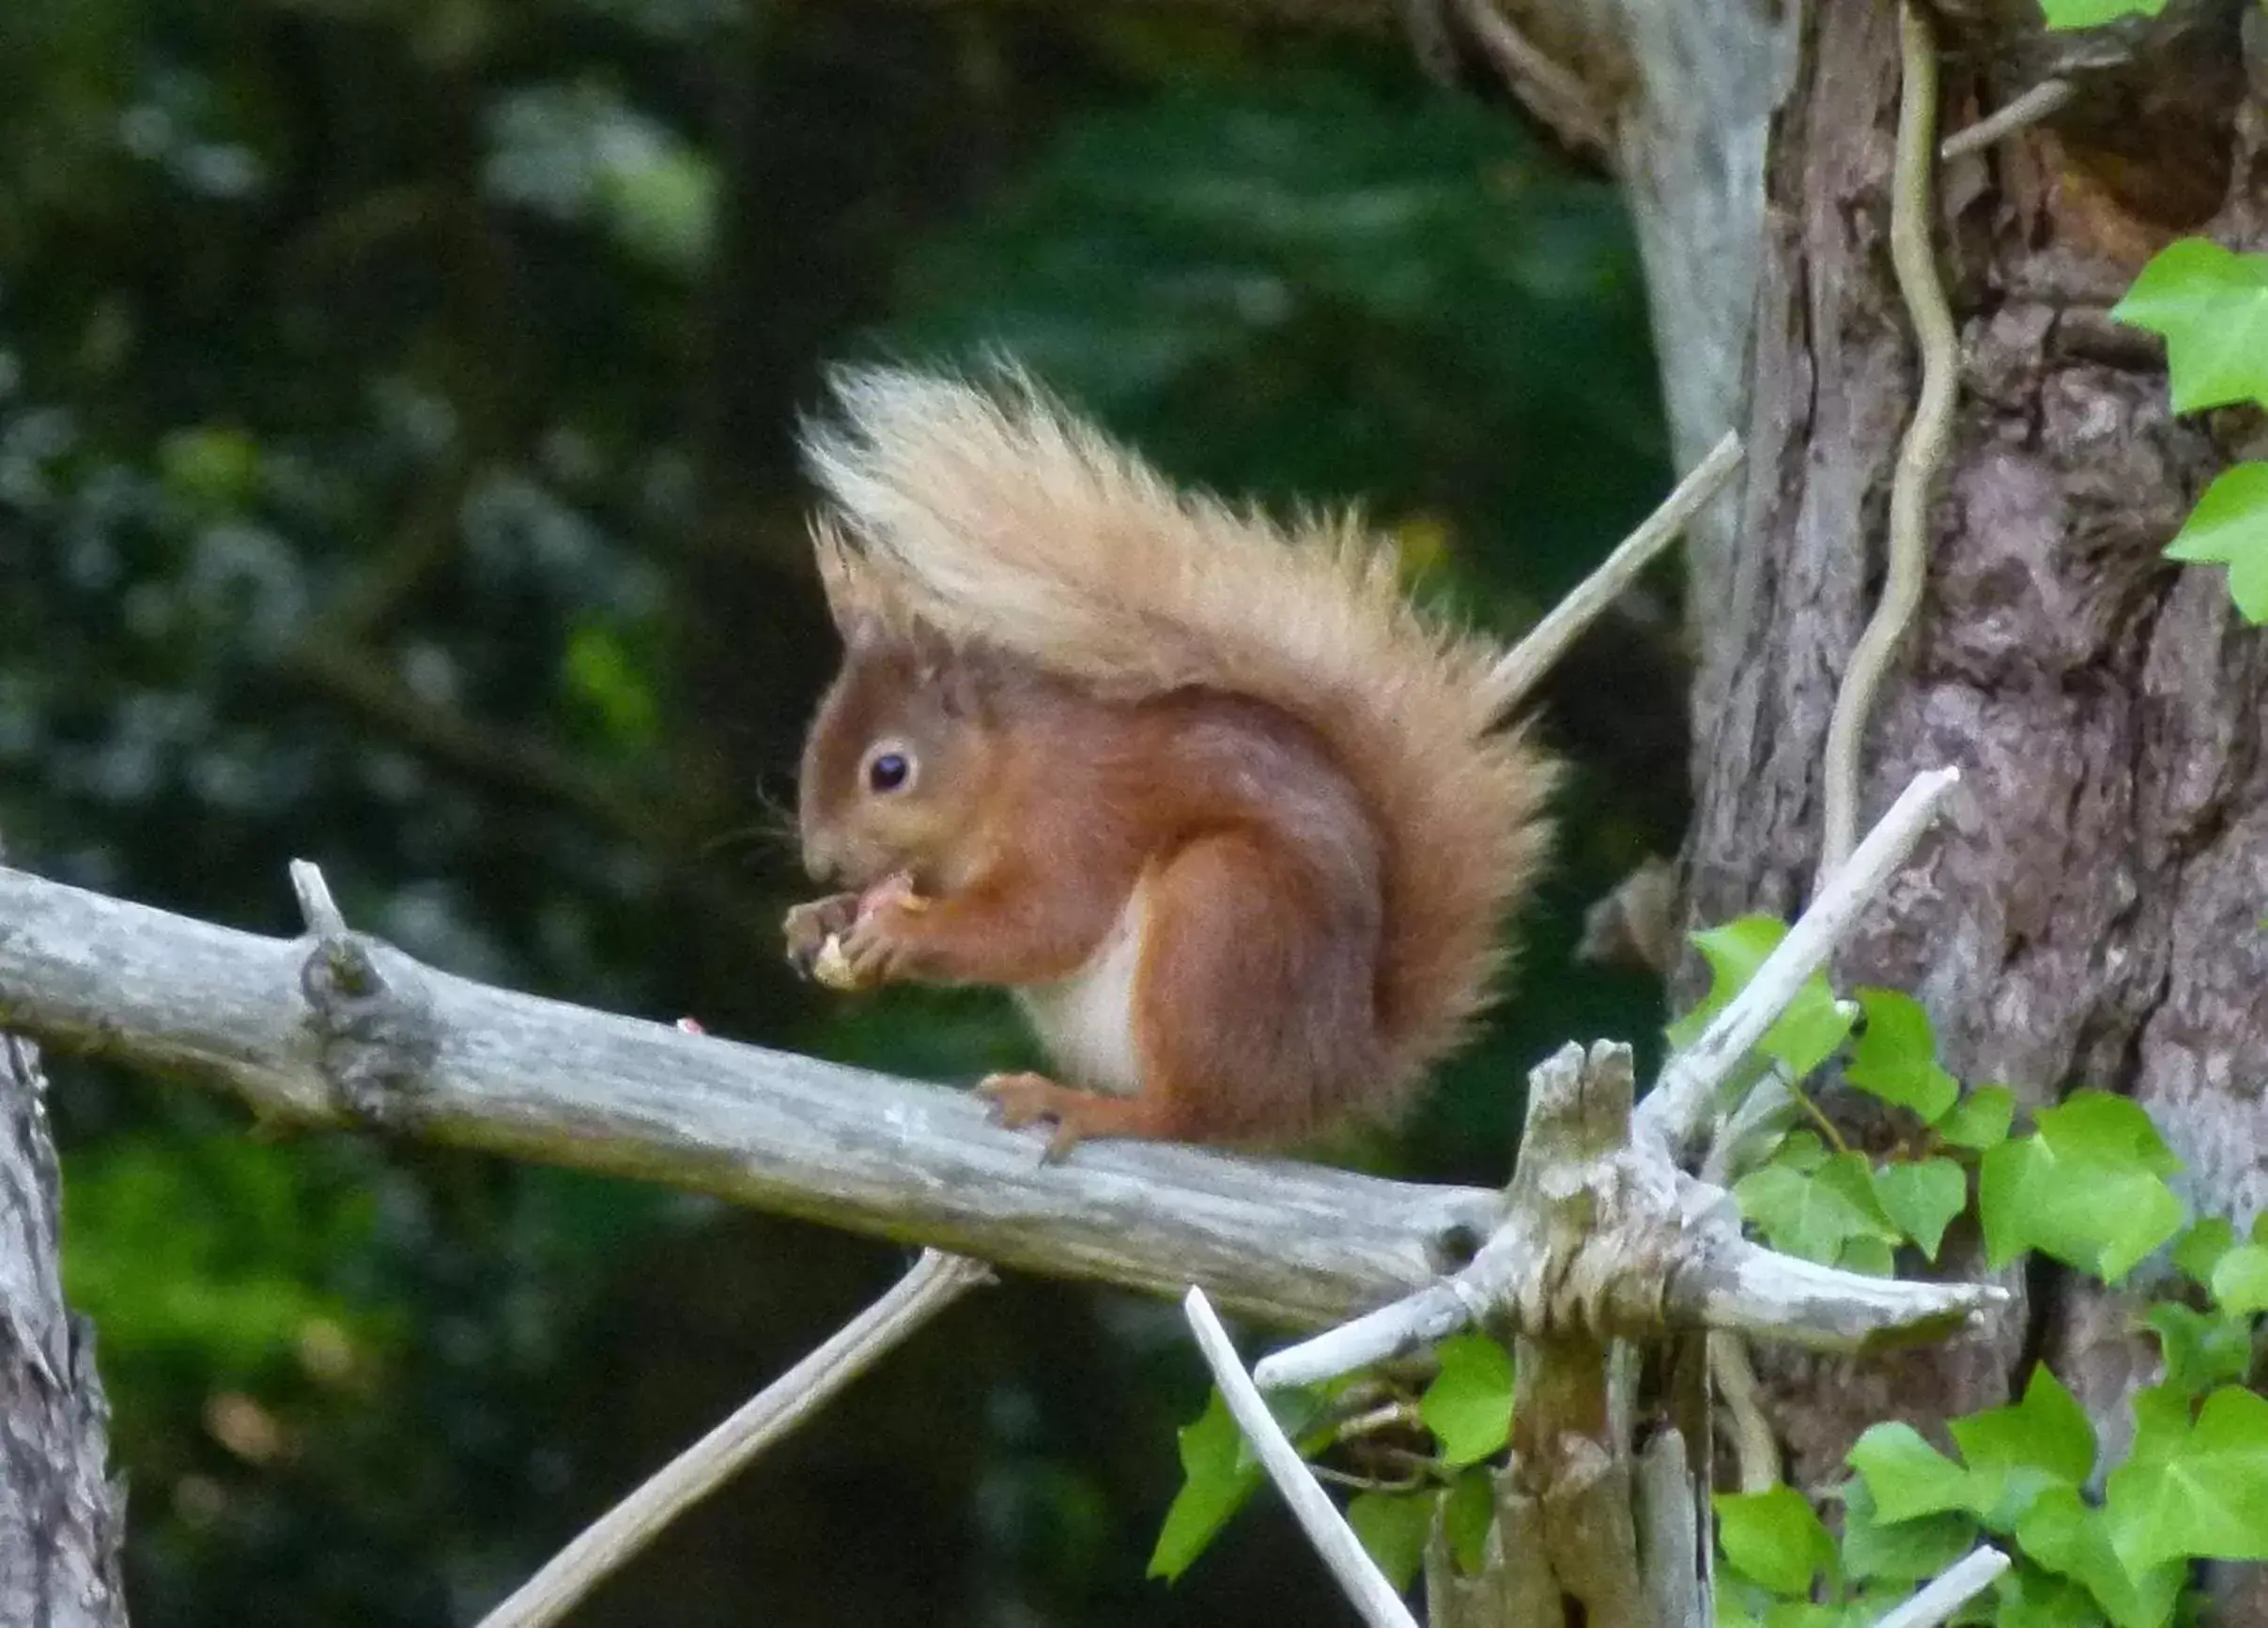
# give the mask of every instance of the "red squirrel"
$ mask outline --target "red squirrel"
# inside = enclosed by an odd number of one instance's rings
[[[1500,969],[1503,918],[1544,862],[1554,767],[1503,714],[1490,644],[1426,618],[1398,590],[1393,549],[1344,519],[1289,529],[1182,492],[1011,372],[972,381],[878,369],[837,375],[838,417],[806,429],[806,456],[829,502],[813,528],[820,573],[845,654],[803,752],[797,817],[807,869],[844,890],[789,913],[790,959],[843,989],[897,981],[1007,986],[1062,1076],[995,1075],[980,1084],[1009,1127],[1052,1122],[1051,1160],[1086,1137],[1143,1137],[1265,1147],[1393,1105],[1467,1034]]]

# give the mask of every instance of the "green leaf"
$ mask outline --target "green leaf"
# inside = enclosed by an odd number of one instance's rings
[[[2020,1559],[2017,1565],[2002,1575],[1994,1589],[1994,1628],[2098,1628],[2106,1620],[2090,1593],[2083,1587]]]
[[[2170,1560],[2193,1558],[2235,1560],[2268,1560],[2268,1398],[2231,1386],[2210,1394],[2191,1426],[2183,1399],[2151,1391],[2137,1399],[2137,1440],[2128,1463],[2109,1477],[2105,1507],[2119,1553],[2129,1568],[2139,1572]]]
[[[1983,1151],[2005,1142],[2013,1120],[2014,1096],[2006,1086],[1984,1086],[1967,1093],[1943,1118],[1933,1124],[1937,1136],[1952,1145]]]
[[[2229,1314],[2244,1316],[2268,1310],[2268,1246],[2248,1244],[2228,1251],[2212,1271],[2211,1287],[2216,1303]]]
[[[2156,1628],[2169,1620],[2183,1581],[2183,1568],[2178,1562],[2154,1566],[2137,1574],[2129,1570],[2113,1544],[2109,1525],[2102,1512],[2087,1506],[2074,1487],[2044,1488],[2018,1524],[2015,1536],[2025,1553],[2036,1562],[2084,1586],[2118,1628]]]
[[[1396,1591],[1406,1591],[1420,1570],[1436,1504],[1442,1496],[1437,1490],[1408,1493],[1364,1492],[1349,1502],[1346,1517],[1365,1549]]]
[[[1198,1558],[1257,1486],[1263,1471],[1245,1454],[1243,1438],[1221,1394],[1215,1390],[1199,1420],[1180,1429],[1178,1438],[1184,1482],[1168,1510],[1148,1567],[1147,1575],[1175,1581]]]
[[[1482,1334],[1461,1334],[1442,1343],[1437,1351],[1440,1372],[1420,1399],[1420,1416],[1441,1443],[1443,1460],[1453,1467],[1473,1464],[1498,1451],[1507,1441],[1513,1403],[1514,1373],[1511,1359],[1503,1346]]]
[[[2209,1217],[2198,1222],[2182,1235],[2171,1251],[2171,1259],[2178,1269],[2201,1286],[2210,1284],[2214,1268],[2223,1254],[2235,1245],[2235,1234],[2230,1222],[2223,1217]]]
[[[2092,1471],[2097,1447],[2093,1430],[2083,1409],[2044,1365],[2038,1365],[2020,1402],[1949,1421],[1949,1429],[1961,1449],[1969,1472],[1968,1505],[1989,1528],[2007,1531],[2045,1486],[2077,1487]]]
[[[2060,1158],[2107,1163],[2127,1163],[2164,1177],[2179,1173],[2181,1162],[2165,1143],[2144,1110],[2129,1098],[2098,1090],[2075,1091],[2059,1106],[2042,1111],[2034,1116],[2037,1134],[2056,1147]]]
[[[1859,1473],[1879,1519],[1897,1522],[1969,1507],[1969,1474],[1962,1467],[1935,1450],[1909,1425],[1890,1421],[1869,1428],[1849,1451],[1847,1462]]]
[[[1847,1239],[1838,1253],[1834,1265],[1844,1270],[1879,1278],[1890,1278],[1895,1275],[1895,1252],[1893,1245],[1881,1237],[1867,1236]]]
[[[2268,462],[2247,462],[2227,468],[2213,481],[2182,528],[2164,551],[2167,558],[2183,562],[2227,565],[2229,595],[2243,616],[2255,626],[2268,621]]]
[[[2268,407],[2268,254],[2237,253],[2200,237],[2173,241],[2152,259],[2112,313],[2112,318],[2157,332],[2167,340],[2173,408],[2180,414],[2249,400]]]
[[[1842,1612],[1835,1608],[1805,1601],[1784,1600],[1768,1608],[1762,1619],[1764,1628],[1846,1628]]]
[[[1797,1129],[1787,1134],[1771,1155],[1767,1162],[1805,1174],[1815,1172],[1829,1157],[1825,1142],[1815,1132],[1806,1129]]]
[[[1952,1107],[1959,1096],[1959,1083],[1937,1061],[1935,1040],[1925,1010],[1910,996],[1892,990],[1868,988],[1855,991],[1866,1020],[1844,1074],[1852,1084],[1883,1100],[1915,1113],[1925,1122],[1934,1122]]]
[[[2031,1248],[2115,1283],[2183,1224],[2183,1206],[2162,1178],[2179,1166],[2140,1109],[2125,1098],[2084,1091],[2036,1116],[2036,1134],[2005,1143],[1984,1154],[1979,1184],[1979,1209],[1989,1259],[1997,1268]]]
[[[1892,1164],[1875,1172],[1875,1194],[1892,1221],[1934,1262],[1946,1226],[1966,1206],[1967,1194],[1967,1177],[1960,1166],[1948,1159],[1932,1159],[1910,1164]]]
[[[1489,1471],[1478,1467],[1463,1471],[1450,1488],[1443,1504],[1443,1527],[1458,1573],[1461,1575],[1478,1574],[1486,1559],[1486,1544],[1493,1524],[1494,1511],[1493,1479]]]
[[[1756,1494],[1719,1495],[1715,1499],[1719,1540],[1729,1561],[1747,1576],[1782,1596],[1808,1596],[1814,1577],[1835,1563],[1835,1544],[1808,1499],[1793,1488],[1782,1485]]]
[[[2253,1341],[2251,1318],[2219,1313],[2208,1313],[2170,1301],[2152,1304],[2145,1322],[2158,1335],[2166,1372],[2164,1385],[2188,1396],[2199,1395],[2217,1385],[2243,1379],[2250,1369]]]
[[[1751,915],[1690,935],[1712,972],[1712,986],[1704,1001],[1667,1031],[1674,1047],[1691,1045],[1714,1017],[1751,980],[1757,969],[1787,934],[1787,925],[1768,915]],[[1759,1042],[1757,1051],[1783,1064],[1798,1080],[1831,1055],[1849,1032],[1852,1021],[1840,1008],[1824,974],[1814,974]]]
[[[1975,1545],[1979,1528],[1967,1512],[1950,1511],[1900,1521],[1883,1520],[1866,1482],[1854,1479],[1841,1490],[1844,1508],[1842,1565],[1853,1581],[1875,1580],[1908,1584],[1933,1577],[1964,1556]]]
[[[2156,16],[2163,10],[2166,0],[2041,0],[2042,9],[2050,29],[2061,30],[2097,26],[2132,15]]]
[[[1874,1173],[1862,1155],[1840,1154],[1825,1160],[1816,1170],[1806,1173],[1775,1161],[1741,1179],[1732,1190],[1745,1217],[1761,1229],[1773,1248],[1827,1265],[1837,1264],[1853,1239],[1869,1238],[1892,1246],[1905,1236],[1885,1212],[1875,1192]]]

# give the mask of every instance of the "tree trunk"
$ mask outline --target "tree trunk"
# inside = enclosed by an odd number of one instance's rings
[[[1911,990],[1934,1017],[1948,1066],[2040,1106],[2080,1085],[2128,1092],[2148,1107],[2183,1160],[2199,1207],[2249,1217],[2268,1201],[2268,1035],[2257,1004],[2268,978],[2268,767],[2260,751],[2268,648],[2233,615],[2219,572],[2174,568],[2159,553],[2224,454],[2207,423],[2170,417],[2160,346],[2106,315],[2151,253],[2175,237],[2202,232],[2236,248],[2262,247],[2261,106],[2246,78],[2238,4],[2173,6],[2159,23],[2091,38],[2101,56],[2064,114],[1937,171],[1937,251],[1962,337],[1957,432],[1931,509],[1926,597],[1866,730],[1863,825],[1918,769],[1951,762],[1967,778],[1964,804],[1842,960],[1840,981]],[[1822,744],[1844,664],[1880,587],[1887,493],[1918,385],[1915,348],[1887,253],[1890,182],[1900,76],[1897,10],[1878,0],[1824,0],[1808,8],[1789,95],[1772,136],[1756,320],[1747,499],[1718,591],[1695,595],[1704,668],[1696,694],[1697,815],[1689,848],[1694,918],[1798,908],[1818,858]],[[1884,1417],[1926,1421],[2001,1401],[2034,1355],[2052,1362],[2104,1425],[2155,1363],[2112,1306],[2059,1273],[2034,1273],[2000,1328],[1937,1351],[1849,1367],[1780,1360],[1775,1403],[1799,1485],[1831,1473],[1858,1431]],[[1945,28],[1944,129],[2013,100],[2091,37],[2046,37],[2014,7],[1978,7]],[[1973,1240],[1949,1248],[1947,1272],[1981,1276]]]
[[[59,1277],[59,1181],[45,1106],[45,1080],[31,1044],[0,1033],[0,1622],[54,1628],[121,1628],[128,1619],[117,1569],[123,1531],[123,1493],[105,1480],[108,1408],[94,1365],[92,1329],[65,1307]]]

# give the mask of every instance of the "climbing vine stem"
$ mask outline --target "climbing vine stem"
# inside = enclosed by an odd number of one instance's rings
[[[1860,743],[1883,678],[1919,607],[1925,576],[1929,500],[1950,442],[1958,371],[1957,335],[1934,255],[1932,187],[1937,110],[1937,67],[1934,26],[1922,6],[1908,0],[1901,8],[1902,92],[1891,206],[1890,241],[1897,283],[1916,332],[1921,361],[1921,395],[1900,453],[1892,483],[1885,579],[1879,602],[1854,651],[1838,692],[1823,755],[1824,811],[1821,857],[1814,890],[1847,858],[1856,841],[1861,784]]]

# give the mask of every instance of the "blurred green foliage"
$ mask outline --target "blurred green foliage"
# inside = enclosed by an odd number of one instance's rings
[[[291,931],[284,861],[317,858],[354,922],[462,974],[947,1080],[1027,1054],[999,1000],[911,991],[824,1007],[781,975],[771,926],[799,883],[780,832],[796,734],[831,654],[804,558],[791,435],[826,361],[875,352],[949,361],[1005,347],[1183,477],[1277,504],[1356,499],[1400,536],[1424,590],[1509,631],[1573,582],[1652,502],[1666,477],[1634,253],[1613,200],[1494,109],[1423,84],[1390,42],[1298,41],[1125,9],[760,8],[693,0],[13,0],[0,11],[0,821],[12,857],[52,875],[258,930]],[[899,1254],[646,1190],[365,1138],[261,1142],[225,1103],[55,1058],[70,1294],[97,1320],[131,1502],[134,1616],[144,1624],[468,1622],[607,1501],[811,1344],[900,1267]],[[1255,1512],[1170,1592],[1141,1573],[1176,1478],[1172,1431],[1204,1393],[1171,1314],[1108,1297],[1021,1283],[994,1291],[702,1513],[589,1608],[592,1623],[859,1620],[1240,1621],[1327,1598],[1279,1522]],[[1520,1109],[1505,1082],[1566,1036],[1650,1034],[1660,1014],[1644,981],[1570,964],[1581,907],[1680,829],[1684,752],[1674,640],[1641,619],[1580,652],[1544,710],[1576,767],[1562,865],[1530,918],[1517,998],[1404,1130],[1329,1151],[1415,1174],[1500,1180]],[[875,1507],[896,1511],[895,1544],[860,1537]]]

